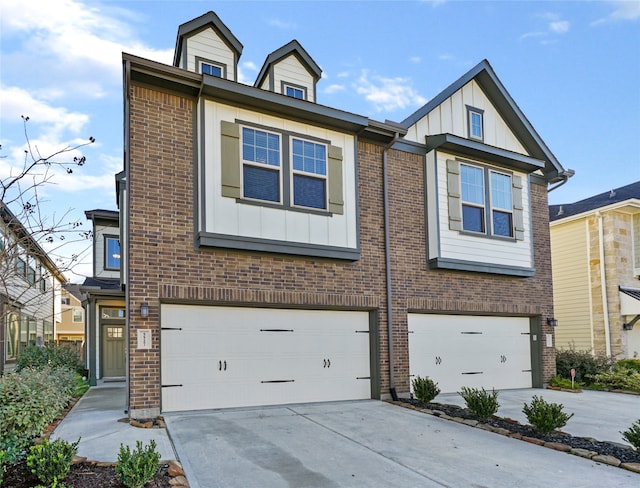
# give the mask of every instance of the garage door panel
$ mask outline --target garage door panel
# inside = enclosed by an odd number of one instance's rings
[[[448,315],[409,314],[409,339],[410,369],[412,376],[428,376],[438,382],[440,389],[444,392],[458,392],[462,386],[477,388],[519,388],[531,386],[531,362],[529,340],[529,319],[525,317],[504,317]]]
[[[352,399],[370,398],[369,318],[366,312],[254,309],[181,305],[162,305],[162,366],[161,375],[163,385],[183,385],[179,387],[164,387],[162,393],[162,407],[166,411]],[[174,330],[172,324],[183,324]]]

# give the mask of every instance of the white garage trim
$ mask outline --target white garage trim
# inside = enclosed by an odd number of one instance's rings
[[[530,320],[528,317],[510,317],[424,314],[410,313],[408,317],[410,368],[411,377],[419,376],[423,377],[428,376],[436,382],[443,393],[456,392],[463,386],[490,389],[532,388],[532,374]]]
[[[162,411],[210,409],[217,408],[371,398],[370,338],[369,312],[230,307],[163,304],[161,308],[161,367]]]

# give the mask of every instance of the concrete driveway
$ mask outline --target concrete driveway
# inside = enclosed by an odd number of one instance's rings
[[[374,400],[166,414],[165,419],[178,456],[183,465],[192,488],[237,487],[399,487],[561,487],[639,487],[640,475],[574,456]]]

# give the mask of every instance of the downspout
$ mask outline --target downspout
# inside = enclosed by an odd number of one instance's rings
[[[383,153],[383,191],[384,225],[385,258],[386,278],[387,323],[388,341],[389,369],[389,384],[391,397],[394,401],[398,400],[395,384],[394,365],[393,319],[391,261],[390,250],[389,212],[388,189],[388,160],[387,156],[390,149],[401,136],[396,132],[391,142],[384,146]]]
[[[118,210],[125,213],[125,220],[128,226],[123,230],[127,233],[126,238],[126,244],[129,245],[130,241],[129,229],[130,225],[129,205],[130,195],[130,139],[130,107],[131,101],[130,96],[131,64],[127,59],[124,64],[123,82],[124,90],[124,105],[123,109],[124,121],[123,128],[124,170],[125,172],[127,197],[126,208]],[[120,252],[124,255],[124,259],[120,267],[124,266],[126,270],[125,303],[125,388],[126,393],[124,414],[129,415],[131,402],[130,387],[130,343],[131,339],[130,328],[130,290],[129,281],[130,277],[129,260],[129,250],[125,249]],[[119,218],[119,226],[123,220]]]
[[[598,220],[599,250],[601,282],[601,289],[604,321],[606,354],[609,358],[611,355],[610,326],[608,312],[608,308],[606,284],[606,278],[605,273],[606,271],[604,257],[604,241],[603,220],[602,215],[599,211],[595,213]]]
[[[561,172],[558,176],[558,177],[561,181],[556,185],[548,189],[547,192],[549,193],[554,190],[564,185],[575,173],[575,171],[571,169],[566,169]]]

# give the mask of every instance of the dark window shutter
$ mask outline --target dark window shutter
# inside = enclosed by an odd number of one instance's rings
[[[241,179],[240,172],[240,133],[238,124],[225,121],[221,121],[221,164],[222,196],[234,198],[240,198],[240,183]]]
[[[343,187],[342,148],[335,146],[329,146],[328,163],[329,208],[329,211],[336,214],[344,214],[344,206]]]
[[[460,165],[458,161],[452,160],[447,160],[447,186],[448,206],[449,226],[450,230],[461,231],[462,227],[461,202],[460,187]]]
[[[512,190],[513,210],[514,232],[514,236],[516,240],[524,240],[524,230],[525,232],[524,224],[522,187],[522,176],[512,176]]]

